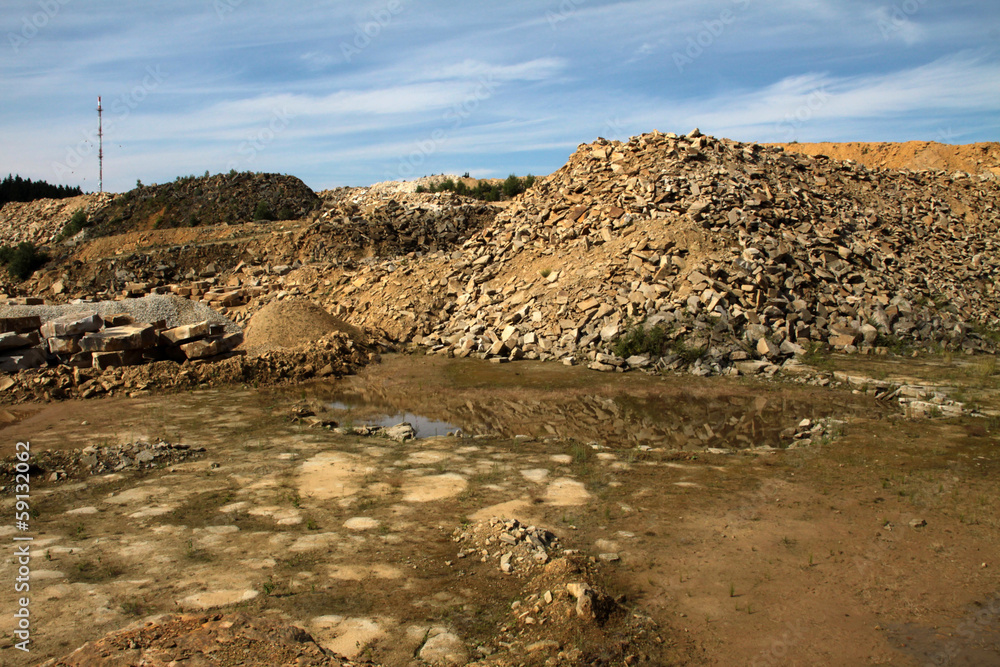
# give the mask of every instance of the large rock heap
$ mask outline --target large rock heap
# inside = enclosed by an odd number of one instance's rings
[[[741,365],[744,371],[782,362],[816,344],[850,352],[912,347],[974,351],[992,348],[987,332],[996,325],[998,311],[998,182],[966,174],[881,170],[693,133],[683,137],[655,132],[622,143],[603,140],[580,147],[565,166],[517,199],[489,225],[452,253],[441,252],[404,265],[383,262],[343,276],[329,295],[360,325],[383,330],[398,341],[422,343],[441,353],[503,358],[587,357],[603,368],[624,368],[625,361],[603,353],[633,323],[660,324],[677,345],[667,365],[693,364],[697,372],[718,372]]]

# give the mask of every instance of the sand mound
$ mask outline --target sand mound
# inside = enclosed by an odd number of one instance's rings
[[[332,315],[314,302],[304,299],[288,299],[269,303],[251,318],[246,329],[244,348],[254,354],[270,350],[291,348],[310,344],[333,332],[345,332],[358,344],[367,344],[367,338],[361,330]]]
[[[868,142],[781,144],[787,151],[815,156],[824,155],[837,160],[853,160],[870,168],[925,170],[963,171],[968,173],[1000,176],[1000,144],[993,142],[962,145],[954,145],[923,141],[912,141],[903,143]]]

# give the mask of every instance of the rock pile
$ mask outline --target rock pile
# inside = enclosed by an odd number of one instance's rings
[[[30,202],[9,202],[0,207],[0,245],[16,245],[25,241],[40,245],[49,244],[55,240],[77,210],[81,210],[89,217],[113,200],[115,195],[108,193],[84,195],[62,199],[41,199]]]
[[[496,561],[501,571],[506,574],[515,573],[519,576],[524,576],[525,572],[546,564],[551,558],[550,554],[562,551],[558,538],[553,533],[535,526],[525,526],[516,519],[505,520],[496,517],[456,530],[453,535],[453,541],[464,545],[456,555],[456,559],[476,558],[483,562]]]
[[[379,357],[371,349],[355,344],[348,335],[337,332],[313,343],[309,348],[267,352],[257,356],[241,355],[224,356],[217,360],[189,360],[179,365],[172,361],[162,361],[133,366],[112,367],[103,370],[95,368],[75,368],[63,365],[27,370],[0,379],[0,403],[20,403],[29,401],[110,396],[140,396],[151,390],[187,390],[220,386],[245,385],[257,386],[290,384],[313,378],[335,378],[350,374]]]
[[[909,346],[974,351],[994,349],[978,327],[995,327],[1000,310],[997,200],[1000,186],[995,180],[954,173],[885,171],[706,136],[695,131],[684,137],[654,132],[621,143],[602,140],[580,147],[565,166],[517,199],[487,227],[464,243],[460,252],[438,253],[403,267],[386,263],[343,276],[330,297],[352,312],[352,320],[439,353],[501,359],[582,357],[602,370],[629,368],[625,358],[596,357],[624,334],[632,321],[661,326],[667,340],[659,367],[688,367],[696,373],[754,373],[779,365],[817,345],[847,352],[884,352]],[[651,361],[637,354],[637,366]]]
[[[297,219],[305,216],[319,205],[319,197],[299,179],[288,175],[243,172],[201,177],[182,177],[168,184],[138,187],[116,198],[91,216],[87,237],[104,236],[143,229],[159,229],[249,222],[254,220]]]
[[[391,256],[413,252],[433,252],[454,247],[491,222],[502,209],[501,205],[482,202],[452,193],[420,194],[382,191],[375,188],[345,188],[325,193],[324,210],[319,219],[332,226],[332,231],[340,240],[340,244],[348,247],[365,248],[380,256]]]
[[[0,353],[0,371],[11,373],[38,367],[50,363],[75,368],[94,368],[102,370],[113,367],[134,365],[166,359],[179,361],[212,358],[229,352],[242,342],[242,333],[227,333],[224,325],[205,321],[168,328],[163,320],[149,324],[136,322],[128,312],[101,317],[96,311],[88,314],[71,314],[52,319],[43,324],[39,316],[29,316],[0,318]]]
[[[159,440],[151,443],[139,441],[118,445],[67,450],[45,450],[35,453],[31,460],[34,475],[50,482],[132,470],[140,470],[161,467],[202,454],[206,450]],[[16,456],[9,456],[0,463],[0,472],[12,480],[17,462]]]

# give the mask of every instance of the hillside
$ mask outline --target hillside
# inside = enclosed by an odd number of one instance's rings
[[[58,199],[41,199],[28,202],[9,202],[0,207],[0,245],[5,244],[15,245],[26,240],[39,245],[51,243],[59,234],[75,212],[81,209],[89,217],[113,200],[114,195],[107,193],[101,194],[87,194],[74,197]]]
[[[166,184],[150,186],[140,186],[118,197],[109,205],[96,212],[91,218],[89,236],[106,236],[125,232],[182,227],[206,226],[247,222],[257,219],[297,219],[305,216],[320,204],[317,195],[300,180],[292,176],[243,172],[201,177],[185,177]]]
[[[783,147],[788,151],[812,156],[823,155],[836,160],[853,160],[871,169],[880,168],[895,169],[961,171],[973,174],[1000,176],[1000,143],[987,142],[964,145],[954,145],[923,141],[910,141],[902,143],[880,142],[808,143],[776,144]]]

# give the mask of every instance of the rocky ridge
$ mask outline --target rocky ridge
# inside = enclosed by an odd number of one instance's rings
[[[0,236],[3,240],[2,245],[15,245],[27,241],[40,246],[54,242],[77,209],[82,210],[88,217],[109,204],[115,197],[109,193],[101,194],[89,194],[62,199],[41,199],[30,202],[9,202],[0,207]]]
[[[689,367],[697,373],[755,373],[777,366],[817,345],[843,351],[885,352],[910,346],[973,351],[993,349],[993,341],[977,334],[978,327],[994,327],[1000,310],[996,286],[1000,186],[993,180],[960,174],[874,170],[855,164],[786,153],[781,149],[716,139],[693,132],[683,137],[655,132],[622,143],[603,140],[581,146],[564,167],[512,202],[496,220],[453,252],[440,252],[411,261],[373,264],[342,276],[328,298],[350,312],[351,321],[400,341],[418,343],[437,353],[498,359],[581,359],[601,370],[625,369],[633,364],[606,351],[634,322],[663,325],[671,342],[658,367]],[[639,355],[631,361],[640,366],[652,361]]]

